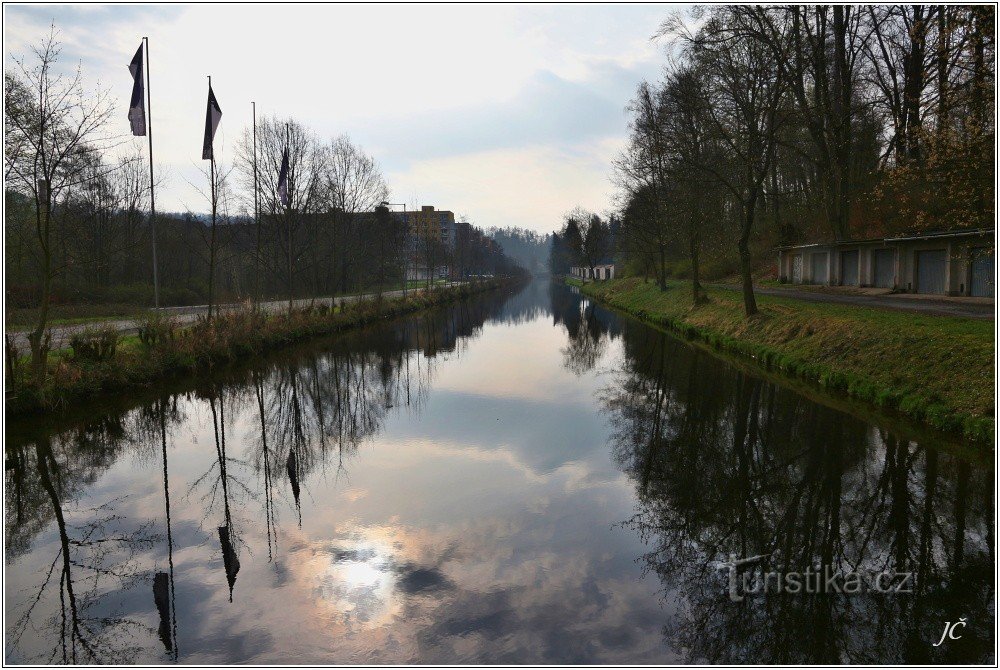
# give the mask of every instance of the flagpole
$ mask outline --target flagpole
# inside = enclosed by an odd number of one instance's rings
[[[288,302],[289,314],[292,314],[294,296],[292,266],[292,225],[291,220],[292,210],[290,206],[291,197],[286,195],[286,220],[288,247],[287,252],[288,282],[288,291],[289,289]],[[290,134],[289,125],[286,121],[286,140],[285,153],[288,153],[290,142]],[[289,182],[291,181],[290,166],[286,178]],[[289,189],[286,184],[286,191]]]
[[[253,116],[253,129],[252,133],[253,141],[253,159],[254,181],[254,204],[256,235],[256,295],[257,301],[261,302],[261,251],[260,247],[261,241],[261,233],[259,217],[259,194],[257,140],[256,132],[257,128],[256,123],[256,103],[252,100]]]
[[[149,39],[144,35],[143,40],[145,44],[146,76],[147,110],[147,132],[149,148],[150,190],[151,211],[150,218],[151,224],[153,273],[154,285],[154,306],[158,308],[160,303],[157,250],[157,241],[155,211],[154,176],[153,169],[153,150],[150,73],[149,50]]]
[[[211,199],[211,222],[210,245],[210,265],[208,318],[211,320],[213,311],[214,283],[215,240],[216,220],[216,211],[217,207],[216,198],[215,166],[214,151],[214,142],[211,148],[210,165]],[[209,90],[211,94],[211,76],[208,76]]]

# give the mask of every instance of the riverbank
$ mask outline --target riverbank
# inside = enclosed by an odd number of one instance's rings
[[[849,305],[807,302],[778,296],[757,296],[760,313],[751,319],[744,318],[740,294],[710,287],[707,303],[692,307],[689,283],[672,281],[665,292],[639,279],[631,278],[581,285],[577,280],[567,280],[587,295],[649,323],[706,343],[716,349],[751,359],[759,366],[810,381],[880,407],[894,410],[941,430],[981,443],[992,441],[994,433],[994,353],[993,322],[956,317],[930,316]]]
[[[290,313],[266,313],[249,305],[243,309],[224,312],[209,320],[201,316],[191,325],[179,325],[176,320],[161,314],[147,315],[141,323],[138,335],[123,336],[109,329],[96,329],[73,339],[72,347],[49,353],[46,380],[41,385],[32,380],[25,351],[7,358],[7,378],[6,411],[8,417],[59,409],[77,399],[150,386],[158,381],[184,374],[197,374],[234,361],[255,356],[318,336],[332,334],[455,301],[479,293],[499,288],[505,284],[501,279],[414,292],[405,297],[375,298],[344,303],[335,307],[325,305],[295,309]]]

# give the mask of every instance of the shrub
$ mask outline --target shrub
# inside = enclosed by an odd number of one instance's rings
[[[138,334],[141,342],[148,348],[151,348],[157,344],[167,341],[173,341],[175,333],[176,324],[173,318],[165,315],[161,312],[157,311],[153,311],[146,314],[141,321]]]
[[[73,351],[74,359],[91,362],[103,362],[111,360],[116,352],[119,335],[118,331],[112,327],[105,326],[97,329],[87,329],[72,336],[70,344]]]

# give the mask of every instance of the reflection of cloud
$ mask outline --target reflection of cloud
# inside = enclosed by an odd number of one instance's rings
[[[567,340],[563,329],[554,328],[542,318],[532,322],[515,325],[496,323],[486,324],[476,341],[476,346],[462,353],[461,365],[441,367],[434,384],[435,392],[448,391],[482,397],[511,398],[579,406],[589,404],[600,385],[596,379],[582,380],[564,370],[560,350]],[[498,365],[496,361],[510,361],[511,365]],[[510,336],[516,327],[517,337]]]
[[[423,567],[413,563],[407,563],[394,568],[397,575],[397,584],[402,591],[411,595],[419,593],[433,592],[435,593],[452,588],[452,582],[437,568]]]
[[[337,658],[380,659],[387,662],[597,663],[625,659],[640,662],[663,658],[661,629],[663,614],[644,583],[615,569],[616,562],[608,556],[581,553],[550,543],[554,536],[528,519],[483,518],[456,526],[432,530],[397,525],[364,527],[351,524],[338,525],[335,540],[312,542],[303,538],[298,552],[313,558],[294,562],[298,588],[308,588],[329,615],[321,617],[322,634],[338,641]],[[636,602],[647,602],[646,609],[636,608]]]
[[[363,498],[369,494],[366,490],[358,488],[352,488],[346,490],[341,493],[341,496],[350,502],[355,502]]]

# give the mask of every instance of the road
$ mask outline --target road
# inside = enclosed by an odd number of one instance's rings
[[[130,318],[104,321],[94,321],[85,323],[55,326],[50,329],[52,335],[51,350],[68,347],[73,334],[99,327],[112,327],[124,334],[136,333],[141,325],[142,319]],[[172,316],[177,323],[184,324],[194,323],[199,316],[207,313],[207,305],[159,308],[159,312]],[[311,299],[302,299],[293,301],[294,307],[305,307],[310,305],[329,306],[334,302],[338,305],[376,296],[373,293],[346,296],[326,297]],[[30,349],[27,330],[6,333],[20,352],[27,353]],[[277,300],[260,303],[263,309],[272,313],[284,311],[288,308],[288,300]],[[215,306],[219,312],[242,308],[245,303],[228,303]],[[382,292],[384,297],[400,297],[404,294],[402,289]],[[437,284],[437,288],[457,285],[461,282],[449,282],[445,284]],[[410,294],[416,289],[409,289]]]
[[[786,297],[814,302],[848,304],[870,307],[913,312],[938,316],[953,316],[980,319],[993,319],[995,315],[994,303],[985,299],[934,297],[916,294],[867,294],[837,293],[804,289],[787,288],[755,287],[755,293],[759,294]],[[739,290],[731,286],[725,286],[730,289]]]

